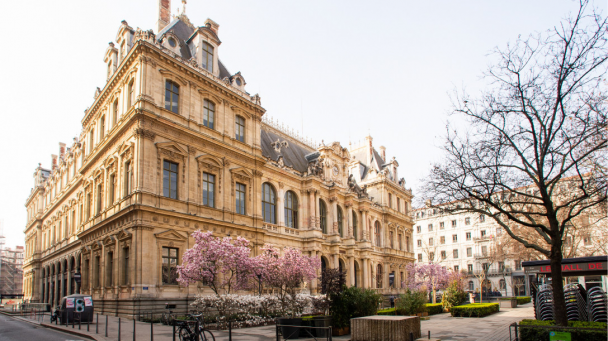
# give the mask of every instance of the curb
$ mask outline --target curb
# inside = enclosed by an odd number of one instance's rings
[[[76,330],[71,330],[68,328],[59,327],[55,325],[48,323],[42,323],[24,318],[20,316],[15,316],[11,314],[4,312],[0,312],[0,314],[16,319],[20,321],[25,322],[36,325],[39,325],[45,328],[51,329],[63,332],[63,333],[76,335],[90,340],[101,341],[105,341],[109,340],[104,337],[97,336],[88,334],[84,332]]]

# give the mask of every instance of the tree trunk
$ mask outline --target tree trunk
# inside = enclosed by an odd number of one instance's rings
[[[556,324],[562,326],[567,326],[567,317],[565,300],[563,286],[563,280],[561,263],[562,259],[561,245],[554,245],[562,243],[554,243],[552,245],[550,262],[553,294],[554,316]]]
[[[434,286],[433,285],[432,292],[432,303],[435,304],[436,302],[436,290]]]

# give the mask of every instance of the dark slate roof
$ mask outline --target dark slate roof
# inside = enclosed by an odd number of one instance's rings
[[[277,134],[263,126],[262,125],[261,134],[261,138],[262,152],[263,156],[268,157],[274,161],[278,161],[280,155],[283,157],[283,161],[286,166],[294,168],[297,171],[303,173],[307,172],[308,164],[307,155],[311,154],[315,152],[313,148],[304,147],[299,143],[290,138],[286,138]],[[277,141],[288,141],[288,147],[281,147],[280,154],[276,152],[274,148],[271,144]]]
[[[219,78],[221,79],[225,79],[223,78],[227,77],[230,79],[231,79],[231,75],[230,73],[221,61],[222,60],[218,60],[219,66]]]
[[[157,39],[160,41],[166,33],[170,32],[176,35],[180,40],[180,50],[182,59],[188,60],[192,57],[186,41],[191,37],[194,32],[194,30],[179,19],[175,19],[174,21],[161,30],[157,36]]]

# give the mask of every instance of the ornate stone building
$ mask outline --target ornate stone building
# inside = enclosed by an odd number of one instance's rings
[[[25,299],[56,304],[62,296],[75,292],[93,294],[97,311],[126,315],[163,307],[166,302],[176,303],[181,310],[198,294],[211,291],[201,283],[187,287],[178,286],[174,270],[184,253],[194,243],[190,235],[196,229],[213,231],[218,236],[241,236],[253,241],[255,254],[264,243],[296,247],[311,255],[320,256],[325,267],[340,267],[347,271],[349,285],[376,288],[384,294],[398,293],[406,264],[414,261],[410,207],[412,194],[398,177],[398,162],[386,158],[384,147],[378,153],[368,136],[364,144],[349,150],[338,143],[314,145],[266,118],[259,96],[247,94],[242,73],[231,74],[220,59],[219,25],[208,19],[202,27],[193,26],[183,12],[169,23],[169,1],[162,0],[157,32],[136,30],[123,20],[114,43],[110,43],[104,57],[107,68],[107,85],[95,92],[95,100],[82,119],[82,132],[69,148],[61,143],[58,156],[53,156],[51,169],[37,168],[34,174],[35,184],[27,201],[26,256],[24,267]],[[79,272],[82,278],[79,285],[73,278]],[[311,283],[312,293],[317,292],[316,283]]]

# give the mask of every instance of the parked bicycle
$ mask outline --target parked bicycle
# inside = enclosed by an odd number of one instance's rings
[[[205,328],[203,314],[189,314],[188,317],[194,320],[186,320],[182,321],[178,320],[174,320],[175,325],[179,327],[178,332],[179,337],[180,341],[215,341],[214,335],[211,332],[211,331]]]

